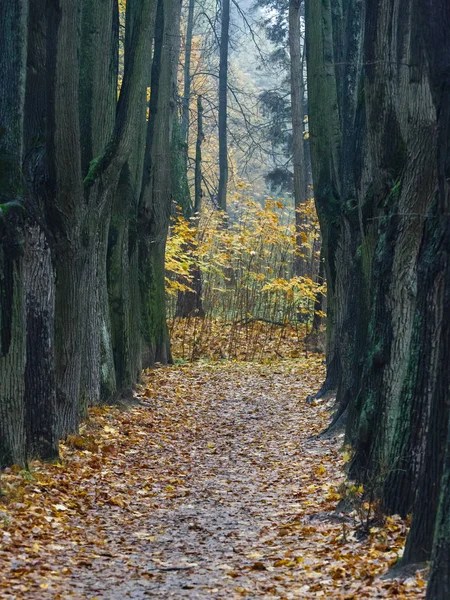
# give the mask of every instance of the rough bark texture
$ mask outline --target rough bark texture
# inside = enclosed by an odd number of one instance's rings
[[[431,391],[431,411],[423,468],[414,505],[412,525],[405,550],[404,563],[429,558],[432,546],[430,577],[426,598],[439,600],[448,597],[450,590],[449,557],[449,445],[448,428],[450,409],[450,379],[448,366],[450,362],[450,321],[448,309],[450,298],[450,237],[448,223],[450,203],[450,8],[447,2],[429,0],[419,6],[421,19],[420,25],[428,60],[427,64],[437,121],[435,162],[437,167],[437,192],[433,209],[428,215],[423,245],[422,259],[425,276],[432,280],[433,286],[429,288],[420,288],[421,295],[428,293],[429,301],[425,308],[426,322],[435,324],[434,336],[435,346],[430,360],[421,354],[420,363],[424,362],[425,388]]]
[[[450,163],[449,159],[450,103],[450,11],[448,3],[430,0],[424,4],[409,0],[338,3],[332,2],[306,2],[311,141],[316,197],[323,235],[331,306],[330,322],[329,367],[338,351],[338,419],[348,412],[347,437],[356,450],[349,475],[364,482],[367,490],[381,498],[387,510],[405,515],[413,510],[412,524],[402,563],[428,561],[434,542],[434,555],[428,598],[449,597],[448,544],[448,461],[445,457],[449,415],[449,344],[448,305],[450,301],[450,238],[448,230]]]
[[[113,190],[117,184],[117,174],[106,174],[85,191],[86,208],[82,231],[88,246],[88,255],[85,279],[85,305],[84,310],[86,319],[84,335],[81,383],[80,414],[86,416],[88,405],[110,400],[115,392],[114,367],[112,356],[108,301],[104,294],[106,283],[106,257],[108,233]],[[103,0],[94,3],[83,1],[80,76],[80,120],[82,147],[82,168],[84,177],[88,174],[91,162],[101,154],[111,139],[115,121],[117,89],[118,25],[117,3],[113,0]]]
[[[411,1],[397,4],[383,1],[369,5],[366,16],[365,56],[368,63],[364,81],[368,144],[368,155],[372,178],[371,196],[377,228],[371,261],[368,337],[367,351],[360,387],[359,415],[356,430],[352,435],[356,451],[351,473],[358,478],[383,481],[392,470],[391,478],[398,474],[392,453],[396,422],[405,417],[399,410],[403,390],[407,381],[417,293],[416,267],[423,231],[423,217],[432,199],[435,182],[434,149],[433,143],[434,117],[429,83],[425,73],[423,52],[416,42],[419,32]]]
[[[83,341],[84,323],[85,316],[82,309],[83,287],[86,259],[86,249],[81,238],[83,211],[80,149],[80,133],[78,107],[79,33],[80,0],[63,1],[47,4],[47,126],[48,130],[47,153],[49,172],[49,218],[56,242],[55,253],[56,286],[55,344],[57,399],[60,437],[77,430],[79,419],[78,410],[82,356],[80,349]]]
[[[440,0],[428,0],[423,4],[422,23],[426,45],[428,49],[428,63],[434,103],[437,115],[437,138],[438,198],[438,216],[440,224],[440,249],[442,257],[442,274],[445,282],[444,293],[440,298],[442,310],[440,337],[440,351],[439,363],[442,367],[439,372],[437,395],[438,406],[442,406],[449,415],[450,379],[448,366],[450,362],[449,350],[450,346],[450,317],[448,309],[450,298],[450,240],[448,224],[450,205],[450,8],[447,2]],[[450,595],[450,477],[450,427],[447,434],[446,453],[440,490],[440,497],[435,529],[427,596],[428,600],[443,600]],[[422,504],[416,506],[416,510],[423,508],[423,497]]]
[[[138,253],[139,247],[137,229],[138,204],[141,191],[146,137],[145,132],[147,103],[146,99],[147,89],[150,84],[150,71],[151,63],[149,59],[141,83],[141,91],[135,106],[136,112],[132,148],[127,160],[122,168],[113,206],[109,235],[108,258],[108,288],[112,331],[113,349],[117,388],[123,394],[128,395],[139,377],[142,366],[142,330],[140,284]],[[139,25],[141,17],[139,5],[134,2],[127,2],[125,48],[125,69],[128,69],[132,57],[136,29]],[[151,4],[150,25],[150,38],[153,39],[156,8],[156,1]]]
[[[438,499],[443,440],[446,435],[448,409],[438,383],[442,364],[442,341],[443,303],[445,295],[445,240],[436,228],[439,209],[432,207],[436,182],[435,137],[435,114],[421,37],[417,7],[414,1],[349,2],[344,6],[337,2],[306,3],[311,142],[316,201],[323,234],[329,293],[329,369],[337,366],[338,408],[335,419],[338,424],[347,413],[347,440],[355,447],[350,476],[363,481],[370,492],[382,497],[386,509],[404,514],[410,511],[418,491],[412,529],[404,560],[425,560],[429,555]],[[445,76],[439,72],[439,94]],[[428,423],[431,433],[425,450]]]
[[[88,201],[88,209],[84,228],[89,248],[89,258],[86,278],[88,303],[86,307],[87,321],[84,358],[82,406],[84,412],[88,404],[111,401],[115,397],[117,388],[113,343],[114,337],[112,330],[108,292],[107,258],[111,215],[113,208],[113,195],[117,190],[120,174],[132,151],[140,122],[146,89],[145,82],[147,70],[146,59],[150,53],[155,3],[151,0],[131,0],[127,6],[127,24],[125,46],[125,65],[124,76],[117,106],[116,99],[118,39],[118,24],[117,3],[111,0],[104,0],[103,4],[86,3],[84,11],[84,51],[80,79],[81,103],[86,142],[84,170],[85,194]],[[123,320],[115,319],[115,326],[125,325]],[[101,52],[94,50],[98,45],[102,48]],[[115,332],[120,337],[128,334]],[[132,213],[126,212],[126,219],[130,217]]]
[[[114,360],[117,386],[120,391],[130,390],[138,379],[141,366],[141,338],[140,301],[138,285],[138,270],[136,262],[136,232],[133,224],[136,219],[137,197],[136,187],[137,183],[130,172],[128,161],[123,168],[115,198],[109,236],[108,265],[108,285],[112,332]],[[144,139],[137,146],[137,151],[143,161]]]
[[[175,110],[175,100],[176,86],[175,76],[179,50],[179,29],[181,6],[180,0],[171,0],[166,2],[158,1],[155,29],[155,44],[151,83],[150,114],[148,123],[146,156],[144,168],[139,215],[140,237],[140,268],[142,275],[142,296],[145,339],[148,349],[147,365],[159,362],[165,364],[172,361],[166,317],[164,254],[171,212],[170,151]]]
[[[21,175],[21,167],[23,155],[23,128],[27,39],[27,1],[13,0],[0,4],[0,75],[4,83],[0,90],[0,274],[0,466],[16,462],[23,465],[25,454],[25,436],[23,420],[24,402],[25,343],[26,339],[24,270],[22,245],[24,237],[22,208],[11,205],[21,203],[23,194]]]
[[[25,250],[27,305],[27,362],[25,378],[25,423],[27,439],[27,456],[50,459],[58,456],[55,365],[54,349],[55,285],[53,254],[54,241],[47,222],[47,208],[48,196],[46,186],[48,178],[45,143],[47,132],[46,124],[47,102],[46,77],[46,0],[37,0],[29,5],[26,99],[25,105],[23,174],[25,186],[25,202],[27,217],[27,230]]]
[[[311,148],[311,159],[314,178],[315,200],[321,228],[326,265],[328,286],[327,297],[328,314],[327,325],[327,378],[318,396],[336,387],[340,369],[340,358],[338,344],[340,323],[339,308],[336,304],[337,293],[336,286],[336,269],[334,263],[334,257],[338,233],[338,221],[340,192],[339,173],[339,161],[340,135],[336,79],[334,64],[331,12],[331,6],[329,1],[318,3],[309,0],[305,2],[307,59],[309,88],[309,113]]]
[[[58,457],[58,446],[54,354],[55,283],[51,253],[47,237],[39,225],[29,226],[26,249],[26,301],[27,319],[26,323],[27,339],[27,356],[25,378],[25,411],[26,451],[27,459],[37,457],[48,460]]]

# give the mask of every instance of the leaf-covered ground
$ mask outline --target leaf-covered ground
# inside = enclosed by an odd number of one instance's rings
[[[0,598],[52,599],[195,598],[209,599],[260,598],[274,599],[309,598],[424,598],[424,582],[419,575],[401,581],[379,579],[397,559],[404,540],[405,524],[394,518],[362,535],[359,518],[334,515],[343,479],[341,441],[310,437],[324,429],[329,419],[325,404],[307,405],[304,398],[317,388],[323,375],[320,357],[267,364],[237,363],[200,363],[156,370],[149,374],[137,405],[127,410],[113,409],[93,410],[80,436],[71,438],[62,448],[60,465],[31,464],[31,473],[10,471],[2,475],[0,514]]]

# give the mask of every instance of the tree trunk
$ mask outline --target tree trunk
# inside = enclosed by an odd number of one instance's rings
[[[86,207],[83,224],[83,233],[87,246],[84,305],[85,323],[81,380],[80,415],[86,417],[88,406],[111,400],[115,393],[115,374],[112,359],[111,337],[109,327],[109,307],[105,297],[106,275],[106,246],[112,199],[112,190],[117,186],[118,174],[105,172],[103,177],[85,190]],[[102,0],[98,2],[83,0],[81,36],[80,83],[80,120],[82,147],[81,151],[83,176],[88,176],[91,162],[99,156],[112,138],[115,123],[117,99],[118,39],[118,6],[116,0]]]
[[[181,290],[178,292],[175,316],[179,318],[186,318],[192,316],[204,317],[201,293],[202,293],[201,272],[198,263],[190,267],[189,279],[181,277],[181,283],[187,284],[190,290]],[[187,220],[192,219],[193,213],[189,193],[189,188],[187,178],[186,164],[178,166],[184,171],[178,173],[173,170],[172,180],[178,182],[178,188],[181,181],[181,187],[178,191],[173,189],[174,193],[174,200],[177,207],[181,207],[183,217]],[[199,136],[203,135],[202,128],[201,101],[196,103],[199,111],[200,129],[197,133],[196,161],[200,160],[201,163],[201,138],[199,148]],[[196,178],[194,195],[199,209],[197,182],[199,176],[201,179],[201,164],[198,167],[196,162]],[[196,259],[196,246],[193,240],[183,250],[190,250],[192,258]],[[177,141],[175,135],[177,123],[175,123],[172,153],[173,159],[177,157]],[[200,213],[194,213],[198,219]],[[199,168],[200,172],[197,174],[197,168]],[[200,151],[200,159],[197,157]]]
[[[173,169],[172,182],[174,200],[177,208],[181,208],[183,217],[188,220],[192,218],[193,211],[188,180],[189,136],[191,81],[191,76],[190,72],[194,18],[195,0],[189,0],[187,26],[185,40],[184,71],[184,86],[180,128],[178,133],[177,117],[175,121],[172,143],[172,157]],[[201,298],[197,293],[193,280],[198,269],[191,269],[192,284],[188,286],[195,290],[194,292],[180,290],[177,295],[177,300],[175,316],[183,318],[196,314],[198,301],[201,308]],[[182,156],[183,160],[179,160]]]
[[[24,239],[24,221],[21,207],[13,205],[22,202],[22,190],[21,167],[23,155],[23,129],[27,40],[27,1],[12,0],[0,3],[0,75],[3,82],[0,93],[0,274],[0,467],[13,463],[23,464],[25,459],[24,402],[24,380],[26,353],[26,326],[24,269],[22,244]]]
[[[132,257],[136,255],[136,233],[134,225],[137,196],[135,189],[136,181],[134,181],[127,161],[122,171],[113,208],[113,213],[109,235],[108,266],[108,284],[114,359],[117,387],[120,391],[129,393],[138,378],[141,364],[140,358],[142,333],[141,328],[139,294],[135,297],[132,292],[134,279],[138,280],[137,268]],[[138,154],[143,158],[143,146]]]
[[[336,301],[336,276],[335,253],[339,235],[339,204],[340,200],[339,165],[340,132],[336,80],[333,51],[333,37],[330,0],[320,3],[309,0],[305,3],[307,65],[309,86],[309,120],[311,132],[311,155],[316,205],[321,229],[326,268],[327,288],[327,376],[318,396],[336,388],[340,371],[339,337],[341,322],[340,308]]]
[[[47,102],[46,75],[47,25],[45,0],[37,0],[29,4],[27,75],[24,131],[25,153],[23,163],[23,171],[25,186],[25,202],[27,213],[27,234],[25,247],[27,302],[27,364],[25,378],[25,423],[27,438],[27,456],[51,459],[58,455],[58,444],[56,394],[54,333],[55,323],[55,281],[53,253],[54,240],[47,224],[46,214],[48,167],[46,160],[45,144],[47,133],[46,124]]]
[[[435,184],[434,151],[434,118],[429,84],[425,75],[423,54],[417,46],[419,27],[412,3],[403,3],[401,12],[388,1],[381,0],[367,8],[366,24],[365,59],[368,63],[364,80],[369,162],[372,175],[372,205],[375,211],[374,220],[377,224],[376,245],[372,246],[368,334],[365,346],[367,352],[360,387],[357,426],[349,433],[356,448],[351,470],[352,476],[380,487],[394,466],[393,475],[399,472],[392,463],[393,457],[391,453],[397,419],[405,420],[400,410],[402,391],[406,385],[417,294],[416,268],[423,231],[423,217],[431,201]],[[384,60],[387,51],[397,65],[410,64],[412,71],[400,67],[393,72],[391,62]],[[390,19],[380,18],[389,13]]]
[[[291,108],[293,147],[293,182],[294,202],[296,214],[295,218],[296,228],[296,238],[294,264],[294,275],[303,276],[307,274],[307,264],[306,257],[302,255],[303,242],[301,233],[305,234],[304,229],[305,224],[301,213],[302,205],[307,201],[306,176],[304,152],[303,123],[304,118],[303,109],[304,98],[303,77],[303,63],[301,49],[300,10],[301,0],[289,0],[289,38],[290,62]]]
[[[219,155],[219,179],[218,196],[217,200],[219,209],[226,212],[227,208],[228,165],[227,122],[228,66],[229,42],[230,10],[230,0],[222,0],[220,51],[219,76],[219,113],[218,117]]]
[[[181,124],[181,138],[182,142],[185,146],[186,168],[187,168],[188,149],[189,139],[189,128],[190,114],[189,114],[191,90],[191,64],[192,44],[194,24],[195,0],[189,0],[187,26],[186,30],[185,45],[184,70],[184,85]]]
[[[139,248],[137,225],[138,206],[142,183],[146,136],[147,89],[150,84],[151,61],[148,59],[136,111],[136,118],[133,138],[134,142],[128,158],[122,168],[112,210],[111,226],[109,233],[108,264],[108,285],[113,351],[117,388],[123,395],[130,395],[134,384],[138,381],[142,367],[142,329],[139,262],[138,258]],[[134,41],[134,33],[142,20],[137,3],[128,2],[126,16],[125,65],[131,60]],[[151,7],[150,36],[153,39],[157,3],[153,2]]]
[[[141,290],[145,337],[148,348],[147,364],[158,362],[165,364],[172,361],[166,316],[165,283],[165,248],[171,212],[170,154],[175,109],[176,76],[179,48],[179,30],[181,3],[177,0],[164,1],[158,0],[155,30],[155,43],[151,85],[150,114],[148,123],[146,152],[139,212],[140,240],[140,267],[142,275]]]
[[[428,559],[432,547],[430,577],[426,598],[437,600],[447,598],[450,592],[449,551],[449,452],[450,378],[448,366],[450,362],[450,320],[448,309],[450,298],[450,237],[448,225],[448,216],[450,208],[450,29],[450,10],[448,3],[437,0],[429,0],[421,6],[421,25],[420,32],[423,36],[427,57],[428,74],[437,118],[435,163],[437,167],[437,189],[434,210],[428,213],[424,239],[422,260],[425,264],[424,272],[431,280],[434,286],[424,289],[420,284],[419,291],[421,296],[427,294],[429,302],[425,306],[425,322],[434,324],[433,351],[430,358],[421,351],[419,361],[419,372],[425,375],[424,389],[431,392],[431,413],[428,430],[427,445],[424,455],[423,468],[413,509],[413,520],[405,548],[404,563]]]
[[[118,23],[117,2],[110,0],[104,0],[104,5],[87,2],[84,11],[84,50],[81,73],[81,103],[86,146],[84,163],[85,181],[85,195],[88,200],[88,209],[84,226],[89,248],[89,260],[87,272],[88,303],[86,307],[87,325],[85,343],[83,378],[83,407],[85,412],[87,405],[111,401],[116,393],[113,340],[107,290],[107,258],[109,231],[113,200],[113,194],[117,189],[120,173],[132,151],[146,92],[146,59],[150,51],[154,13],[152,0],[130,0],[127,5],[127,21],[125,45],[125,69],[119,100],[116,107],[118,35]],[[95,50],[98,45],[102,48],[102,53]],[[116,325],[122,321],[116,319]]]
[[[29,226],[26,247],[26,301],[27,319],[26,323],[27,341],[27,357],[25,377],[25,419],[27,459],[36,457],[47,460],[56,458],[59,452],[58,443],[54,355],[55,282],[52,258],[47,236],[38,223]]]
[[[195,166],[194,211],[195,215],[200,216],[202,205],[202,145],[204,139],[203,122],[203,113],[202,98],[200,94],[197,99],[197,132],[196,145]]]
[[[419,284],[427,303],[419,317],[424,321],[418,325],[427,333],[433,335],[431,353],[424,354],[429,348],[427,343],[422,349],[414,348],[414,352],[419,352],[418,379],[412,400],[412,408],[421,407],[422,415],[412,414],[411,419],[421,416],[425,417],[428,434],[420,428],[421,435],[413,437],[412,441],[417,443],[410,455],[404,455],[412,463],[407,472],[411,477],[406,486],[407,497],[411,497],[411,488],[415,495],[411,528],[406,543],[402,564],[426,562],[430,559],[434,533],[440,535],[435,527],[441,489],[440,483],[443,472],[450,410],[450,402],[448,394],[449,379],[447,366],[450,360],[449,347],[450,322],[445,313],[450,297],[450,287],[448,283],[450,274],[450,243],[447,224],[441,220],[429,219],[424,237],[422,261],[426,262],[422,269],[424,278],[419,279]],[[412,420],[407,426],[413,432],[421,426]],[[400,488],[393,482],[393,491]]]
[[[190,278],[189,287],[194,291],[187,291],[179,292],[177,302],[176,315],[183,318],[191,316],[204,317],[204,313],[202,299],[202,275],[199,265],[195,264],[190,271]],[[197,135],[196,146],[195,169],[194,196],[194,214],[197,220],[200,219],[202,196],[202,190],[201,186],[202,180],[202,155],[201,146],[204,138],[202,114],[203,116],[203,110],[201,96],[199,95],[197,99]]]
[[[86,249],[81,238],[81,231],[84,208],[81,172],[79,116],[78,112],[79,30],[80,0],[67,0],[47,4],[47,126],[48,130],[47,145],[47,155],[49,170],[49,192],[48,207],[49,223],[56,240],[55,255],[56,285],[55,344],[57,399],[59,423],[59,438],[77,430],[79,419],[78,413],[82,354],[79,350],[82,346],[85,316],[82,307],[84,291],[83,287],[86,262]]]

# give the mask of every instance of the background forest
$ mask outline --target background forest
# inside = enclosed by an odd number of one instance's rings
[[[327,352],[324,384],[307,402],[336,398],[326,435],[345,434],[349,481],[377,512],[412,518],[400,568],[431,563],[427,599],[450,598],[450,228],[450,6],[446,0],[220,0],[32,0],[13,0],[0,3],[0,468],[59,458],[60,441],[77,434],[90,409],[134,399],[145,368],[197,360],[273,361]]]

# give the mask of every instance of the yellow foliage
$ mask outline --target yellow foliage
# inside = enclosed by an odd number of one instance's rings
[[[179,216],[174,220],[167,245],[166,267],[167,273],[167,291],[170,296],[175,296],[177,292],[191,290],[193,266],[198,266],[202,274],[205,310],[213,317],[232,321],[237,318],[252,317],[280,323],[296,321],[299,313],[310,314],[313,308],[316,296],[325,293],[325,284],[317,282],[307,276],[294,276],[293,267],[295,253],[315,260],[311,255],[314,244],[319,235],[317,220],[312,199],[302,207],[302,222],[306,224],[301,234],[302,247],[296,247],[295,216],[293,208],[277,199],[269,198],[262,204],[245,194],[238,194],[230,204],[227,217],[210,207],[206,206],[201,217],[188,221]],[[243,182],[237,186],[248,191],[248,185]]]

